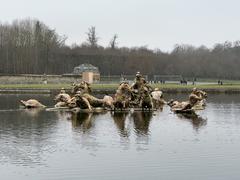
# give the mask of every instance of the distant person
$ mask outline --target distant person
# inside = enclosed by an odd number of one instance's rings
[[[193,78],[192,85],[195,85],[196,78]]]

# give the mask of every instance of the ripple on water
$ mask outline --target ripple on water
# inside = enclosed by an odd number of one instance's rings
[[[240,175],[238,168],[240,157],[238,150],[240,146],[240,121],[238,117],[240,113],[240,103],[235,96],[228,95],[227,98],[217,95],[212,95],[205,110],[198,112],[199,116],[193,117],[188,117],[171,113],[168,107],[164,107],[162,111],[151,113],[134,112],[124,113],[112,113],[74,114],[63,112],[54,112],[19,110],[15,105],[7,104],[8,109],[0,111],[0,172],[3,179],[56,179],[169,179],[238,179]],[[48,96],[38,96],[47,104],[51,103]],[[14,103],[16,96],[9,96],[8,101]],[[25,94],[24,97],[18,96],[20,98],[28,98]]]

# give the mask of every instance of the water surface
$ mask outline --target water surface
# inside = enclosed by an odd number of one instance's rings
[[[167,106],[157,112],[149,113],[136,112],[124,113],[111,113],[75,114],[64,112],[47,112],[43,110],[19,110],[17,102],[21,99],[35,98],[49,106],[53,106],[53,97],[46,95],[0,95],[0,169],[1,179],[75,179],[159,179],[224,179],[240,179],[239,165],[240,157],[239,151],[240,147],[240,102],[239,95],[231,95],[223,94],[217,95],[211,94],[206,109],[198,113],[199,117],[185,117],[172,113]],[[187,98],[187,94],[166,94],[165,99],[177,98],[182,100]]]

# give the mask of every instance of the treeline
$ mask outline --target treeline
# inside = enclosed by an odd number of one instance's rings
[[[51,69],[48,69],[49,64],[51,59],[54,58],[54,54],[58,53],[65,43],[65,38],[60,36],[53,30],[48,27],[44,24],[36,20],[32,20],[28,19],[30,20],[15,21],[11,24],[0,24],[0,73],[16,74],[23,73],[36,73],[51,72]]]
[[[168,53],[157,50],[152,50],[145,47],[135,47],[131,48],[125,47],[118,47],[118,36],[114,35],[106,48],[99,45],[99,38],[97,35],[95,27],[90,27],[86,34],[86,41],[78,45],[67,46],[65,42],[66,38],[56,33],[56,31],[50,28],[43,23],[36,20],[26,19],[28,20],[15,21],[11,24],[0,24],[0,74],[25,74],[29,73],[36,74],[58,74],[71,73],[74,67],[83,63],[90,63],[98,67],[102,75],[108,75],[133,74],[137,71],[141,71],[143,74],[147,74],[151,76],[156,75],[181,75],[184,77],[234,79],[240,78],[240,71],[238,70],[240,66],[240,41],[233,42],[226,42],[222,44],[217,44],[211,49],[204,46],[196,47],[189,45],[176,45],[172,51]]]

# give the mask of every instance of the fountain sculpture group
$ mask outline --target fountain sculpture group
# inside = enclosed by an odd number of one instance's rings
[[[192,92],[191,92],[187,101],[180,102],[176,100],[171,100],[167,102],[163,99],[163,92],[158,88],[153,89],[147,82],[139,72],[137,72],[134,83],[131,85],[127,82],[121,82],[114,95],[113,96],[106,95],[101,99],[96,97],[92,95],[92,90],[89,83],[84,81],[78,83],[74,83],[72,91],[71,96],[66,93],[65,89],[61,89],[59,94],[54,99],[56,102],[55,107],[50,109],[61,109],[76,110],[80,111],[83,110],[89,112],[93,112],[100,109],[104,110],[117,111],[127,111],[131,109],[143,111],[149,111],[156,110],[163,107],[165,104],[169,105],[172,111],[178,113],[195,113],[195,110],[203,110],[206,104],[207,93],[203,91],[196,88],[193,88]],[[31,99],[26,101],[20,100],[21,104],[26,108],[44,108],[45,106],[35,99]]]

